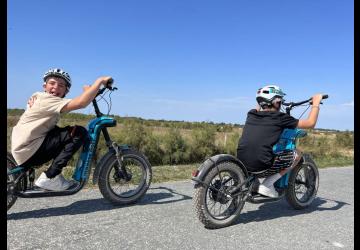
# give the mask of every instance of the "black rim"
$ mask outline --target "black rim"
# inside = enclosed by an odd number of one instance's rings
[[[240,201],[240,196],[237,196],[234,198],[225,195],[239,183],[239,179],[236,174],[230,171],[222,171],[213,178],[209,186],[206,190],[205,199],[205,204],[208,212],[214,219],[219,220],[226,220],[236,212],[239,207]]]
[[[13,202],[14,197],[11,193],[10,189],[13,188],[14,184],[15,176],[13,174],[7,175],[7,205],[11,204],[12,200]],[[11,166],[12,164],[8,159],[7,164],[7,173],[9,173],[11,171],[12,167]]]
[[[305,203],[312,199],[316,191],[317,181],[317,176],[314,169],[309,165],[303,165],[298,171],[296,174],[295,182],[295,186],[294,190],[296,198],[300,203]]]
[[[119,166],[116,157],[111,164],[111,167],[107,177],[109,186],[111,190],[115,195],[119,197],[128,198],[133,196],[140,192],[146,184],[147,173],[144,164],[139,160],[133,157],[124,157],[122,164],[125,167],[128,174],[131,178],[130,180],[126,180],[126,178],[122,175],[117,173],[115,169]]]

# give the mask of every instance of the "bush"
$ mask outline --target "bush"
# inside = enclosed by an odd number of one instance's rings
[[[187,152],[187,145],[185,141],[181,135],[179,129],[172,127],[165,136],[163,141],[164,147],[164,156],[163,163],[168,164],[175,164],[184,163],[188,161]]]
[[[223,152],[229,154],[236,156],[237,152],[237,148],[239,139],[240,137],[240,133],[238,132],[234,132],[236,133],[231,133],[227,138],[227,139]]]
[[[153,133],[149,133],[145,141],[145,143],[142,149],[144,154],[145,154],[152,166],[153,165],[160,165],[164,164],[163,160],[164,154],[164,152],[161,147],[161,137],[157,136],[156,137]]]
[[[130,121],[131,122],[126,122],[124,123],[124,127],[121,131],[117,133],[117,137],[118,141],[122,144],[126,144],[130,145],[136,149],[140,151],[143,149],[146,143],[146,138],[150,135],[149,131],[145,129],[145,128],[142,124]]]
[[[336,139],[336,145],[340,147],[349,148],[353,148],[354,146],[354,137],[353,133],[347,131],[343,133],[337,133],[336,136],[335,141]]]
[[[119,126],[108,130],[112,139],[120,145],[127,144],[144,153],[147,157],[152,165],[197,163],[202,161],[208,157],[220,153],[224,153],[235,155],[238,141],[241,133],[240,126],[236,124],[232,125],[221,123],[217,124],[213,123],[201,122],[168,121],[162,120],[146,120],[134,117],[125,117],[113,116],[117,121]],[[298,148],[305,152],[310,153],[317,159],[321,160],[324,165],[331,160],[338,159],[347,164],[353,159],[354,135],[353,131],[336,131],[332,133],[326,133],[308,130],[308,136],[299,139]],[[95,117],[94,115],[87,115],[75,113],[63,114],[60,120],[59,126],[63,126],[77,124],[85,126],[89,120]],[[22,109],[7,109],[7,149],[10,150],[10,140],[12,127],[16,124],[21,114],[25,111]],[[95,161],[101,160],[99,158],[107,152],[107,148],[103,136],[101,136],[98,145],[98,149],[95,155]],[[79,153],[77,153],[69,163],[70,166],[75,166]]]
[[[192,142],[190,148],[191,155],[189,159],[193,162],[200,162],[204,160],[204,159],[217,153],[220,153],[221,151],[215,144],[215,133],[216,131],[214,127],[208,126],[203,129],[196,129],[192,131]]]

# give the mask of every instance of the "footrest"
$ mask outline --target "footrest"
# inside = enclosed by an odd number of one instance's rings
[[[275,198],[264,196],[260,194],[256,194],[249,197],[248,197],[246,201],[256,204],[258,204],[268,202],[272,202],[277,201],[283,198],[286,195],[283,193],[278,196],[280,197]]]

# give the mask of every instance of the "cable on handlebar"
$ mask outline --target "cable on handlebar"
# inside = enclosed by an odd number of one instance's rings
[[[291,109],[297,106],[301,106],[303,104],[308,103],[310,107],[311,104],[312,106],[312,97],[307,100],[298,102],[296,102],[282,103],[282,105],[286,106],[286,113],[290,114]],[[322,99],[327,99],[329,96],[326,94],[322,96]],[[323,104],[321,101],[320,104]],[[307,109],[304,111],[305,112]]]
[[[107,115],[111,112],[112,104],[111,96],[112,92],[118,89],[119,88],[115,87],[107,86],[109,87],[105,87],[100,90],[94,100],[98,102],[102,100],[106,102],[108,110]],[[104,95],[107,93],[109,93],[109,103],[104,97]],[[97,100],[95,100],[99,95],[100,95],[100,98]]]

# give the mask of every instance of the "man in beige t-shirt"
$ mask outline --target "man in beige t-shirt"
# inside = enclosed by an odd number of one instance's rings
[[[68,73],[60,69],[51,69],[45,73],[43,78],[44,82],[43,87],[45,92],[37,92],[33,94],[29,100],[25,111],[16,125],[13,129],[11,137],[11,151],[17,163],[25,167],[38,166],[47,162],[53,160],[49,168],[39,176],[35,183],[35,185],[48,190],[59,191],[68,189],[72,185],[72,181],[66,180],[61,174],[62,169],[67,163],[73,155],[84,143],[88,138],[87,130],[83,127],[79,126],[67,126],[63,128],[56,126],[60,118],[60,113],[68,112],[86,107],[95,97],[101,85],[106,86],[110,77],[100,77],[90,86],[86,85],[83,87],[84,91],[81,95],[73,99],[64,98],[69,91],[71,86],[71,79]]]

